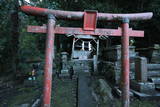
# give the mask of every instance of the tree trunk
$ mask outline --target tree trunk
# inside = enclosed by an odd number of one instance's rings
[[[18,53],[19,38],[19,20],[18,11],[19,5],[18,0],[17,0],[14,2],[13,11],[11,14],[11,50],[12,60],[11,58],[12,62],[11,60],[11,67],[13,68],[11,68],[15,73],[17,71],[17,67],[19,62]]]

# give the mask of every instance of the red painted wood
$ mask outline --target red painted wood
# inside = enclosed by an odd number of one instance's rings
[[[100,35],[115,36],[121,36],[122,34],[122,30],[121,28],[115,29],[95,29],[95,31],[84,31],[83,28],[79,28],[63,27],[55,27],[55,34],[73,34],[77,35],[75,34],[90,35]],[[28,32],[37,33],[46,33],[46,28],[47,30],[46,26],[28,26],[27,30]],[[129,29],[129,35],[132,37],[144,37],[144,31],[136,30]]]
[[[96,29],[97,17],[97,11],[85,11],[84,14],[84,20],[83,29],[85,30],[89,30],[94,31]]]
[[[123,23],[122,26],[122,36],[121,38],[122,42],[121,40],[122,46],[122,51],[121,49],[122,53],[121,52],[122,56],[122,79],[121,77],[122,81],[122,85],[121,83],[122,87],[122,107],[129,107],[130,100],[129,91],[130,87],[129,89],[130,84],[129,86],[130,83],[128,82],[130,81],[129,76],[130,68],[129,53],[129,24],[127,23]]]
[[[46,44],[45,59],[44,75],[44,80],[43,95],[43,102],[42,107],[51,107],[51,98],[52,82],[52,74],[53,64],[54,48],[54,31],[55,21],[53,17],[52,17],[48,19],[48,23],[47,38]]]
[[[51,90],[52,72],[51,74],[52,62],[52,57],[53,53],[52,52],[54,40],[53,38],[55,33],[56,34],[71,34],[96,35],[118,36],[122,36],[122,101],[123,107],[129,107],[129,36],[138,37],[143,37],[144,35],[144,31],[140,31],[129,29],[129,25],[128,23],[124,23],[122,24],[122,28],[114,29],[95,29],[96,23],[95,19],[96,20],[111,21],[122,21],[122,19],[127,18],[130,20],[147,20],[152,18],[153,14],[152,12],[144,13],[121,14],[105,13],[100,13],[94,14],[88,13],[90,14],[83,15],[87,13],[81,12],[68,11],[54,10],[30,6],[21,6],[20,9],[24,12],[31,15],[44,16],[52,15],[56,17],[57,19],[78,20],[83,20],[83,17],[85,16],[84,23],[84,29],[80,28],[57,27],[55,27],[55,28],[52,26],[56,24],[51,22],[54,20],[49,19],[48,24],[48,29],[44,26],[28,26],[28,32],[39,33],[47,33],[48,35],[46,50],[46,58],[45,63],[46,61],[45,67],[44,90],[43,103],[42,107],[50,107]]]
[[[50,14],[54,15],[58,19],[76,20],[82,20],[84,15],[84,12],[73,11],[69,11],[55,10],[43,8],[36,7],[24,5],[20,7],[21,11],[25,12],[26,13],[31,15],[44,16],[48,16]],[[127,17],[130,20],[147,20],[152,18],[153,14],[152,12],[149,12],[145,13],[137,13],[121,14],[105,13],[98,13],[97,16],[97,20],[110,21],[114,20],[115,21],[121,21],[122,19]]]

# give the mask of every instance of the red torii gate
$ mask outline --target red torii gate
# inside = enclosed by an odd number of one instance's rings
[[[143,37],[144,35],[144,31],[142,31],[132,30],[129,26],[129,20],[146,20],[150,19],[153,15],[154,14],[150,12],[146,13],[126,14],[116,14],[102,13],[98,13],[95,11],[76,12],[66,11],[54,10],[48,9],[29,6],[21,6],[21,10],[26,13],[32,15],[44,16],[48,16],[48,25],[40,26],[28,26],[28,32],[41,33],[47,33],[46,49],[44,78],[44,79],[43,102],[42,107],[50,107],[51,92],[52,76],[52,67],[53,59],[52,59],[54,54],[53,49],[54,51],[54,38],[55,34],[72,34],[77,35],[75,34],[90,35],[97,35],[118,36],[123,36],[121,37],[122,47],[122,97],[122,106],[125,107],[129,107],[129,85],[130,87],[129,80],[129,36],[136,37]],[[83,28],[60,27],[55,26],[56,24],[56,19],[54,18],[61,19],[76,20],[80,20],[84,19],[84,23]],[[96,28],[96,24],[97,20],[110,21],[119,21],[123,22],[121,28],[115,29],[98,29]]]

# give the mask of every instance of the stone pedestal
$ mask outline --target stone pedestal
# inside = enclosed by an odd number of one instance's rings
[[[122,60],[121,59],[121,45],[114,45],[116,46],[112,46],[105,50],[106,52],[106,57],[108,61],[112,61],[113,62]],[[136,46],[129,46],[130,50],[129,48],[129,53],[130,59],[131,59],[136,56],[135,47]]]
[[[73,67],[75,73],[78,72],[87,72],[92,71],[93,65],[92,67],[93,63],[93,60],[85,60],[73,59],[73,60],[69,62]]]
[[[62,52],[61,54],[62,66],[61,73],[68,73],[69,66],[68,68],[69,65],[68,64],[68,53],[66,52]]]
[[[147,82],[147,59],[144,57],[137,57],[135,60],[135,80],[138,82]]]
[[[114,67],[115,65],[114,69],[115,79],[115,83],[116,85],[120,85],[121,80],[120,82],[121,78],[121,62],[118,61],[114,63]]]
[[[97,55],[94,55],[93,58],[93,62],[94,72],[97,72],[98,71],[97,62],[98,62],[97,59]]]
[[[150,93],[155,91],[155,84],[151,82],[146,81],[148,80],[147,69],[147,59],[144,57],[137,57],[135,60],[135,80],[133,81],[131,81],[131,88],[136,91],[143,93]]]
[[[121,45],[114,45],[116,46],[112,46],[106,49],[105,51],[106,57],[105,57],[107,61],[113,62],[114,64],[114,72],[113,70],[114,74],[115,84],[119,84],[121,79],[120,80],[121,72]],[[130,71],[134,71],[133,70],[134,68],[134,59],[136,56],[137,55],[135,51],[135,46],[130,46],[129,49],[130,47],[129,51],[130,63]],[[133,78],[135,76],[133,75],[129,76]],[[130,72],[130,74],[134,74],[131,72]]]
[[[159,44],[155,44],[154,47],[151,47],[150,50],[151,55],[152,53],[151,58],[151,63],[160,63],[160,45]]]
[[[151,82],[140,82],[132,81],[131,84],[131,88],[139,92],[144,93],[151,93],[155,91],[155,84]]]

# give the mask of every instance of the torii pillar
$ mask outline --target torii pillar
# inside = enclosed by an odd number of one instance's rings
[[[125,107],[129,107],[130,99],[129,93],[130,91],[130,81],[129,76],[130,68],[129,53],[129,20],[128,18],[124,18],[122,21],[122,35],[121,40],[122,48],[121,55],[122,59],[121,57],[122,62],[121,66],[122,66],[121,76],[123,77],[121,77],[122,81],[121,87],[122,89],[121,88],[122,92],[122,106]]]
[[[47,38],[46,45],[45,58],[44,77],[45,77],[44,80],[43,96],[43,107],[50,107],[51,101],[51,97],[52,77],[53,62],[54,54],[54,38],[55,34],[54,31],[56,20],[55,22],[55,17],[52,15],[48,15],[48,19],[47,32]]]

